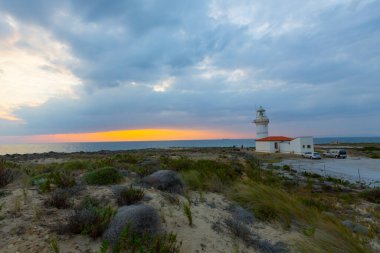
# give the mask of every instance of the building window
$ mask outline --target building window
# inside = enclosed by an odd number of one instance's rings
[[[278,149],[278,144],[279,143],[275,142],[275,149]]]
[[[305,145],[304,145],[301,147],[305,148]]]
[[[311,147],[311,145],[306,145],[308,146],[306,147],[310,149]]]

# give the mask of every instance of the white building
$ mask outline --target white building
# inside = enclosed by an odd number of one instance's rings
[[[256,115],[256,119],[252,122],[256,124],[256,152],[277,153],[288,153],[301,154],[305,152],[314,152],[313,137],[299,137],[293,138],[282,136],[268,136],[268,128],[269,120],[265,114],[265,109],[261,106],[257,111]]]

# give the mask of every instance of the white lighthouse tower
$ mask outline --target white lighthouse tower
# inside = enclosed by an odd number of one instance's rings
[[[256,119],[252,122],[256,124],[256,139],[264,138],[268,136],[268,128],[269,120],[265,114],[265,110],[261,105],[258,110],[256,112]]]

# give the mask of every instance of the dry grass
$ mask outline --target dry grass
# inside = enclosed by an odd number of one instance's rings
[[[265,221],[279,222],[286,227],[293,227],[302,231],[310,231],[310,228],[315,228],[312,234],[307,234],[304,239],[296,245],[302,252],[338,252],[368,252],[368,249],[362,246],[359,240],[353,236],[351,232],[342,225],[340,220],[331,216],[320,212],[315,208],[305,206],[297,194],[290,194],[278,188],[247,180],[247,181],[237,183],[228,194],[232,199],[254,212],[256,217]]]

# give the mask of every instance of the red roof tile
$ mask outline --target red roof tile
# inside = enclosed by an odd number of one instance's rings
[[[259,138],[261,139],[256,139],[256,141],[290,141],[294,139],[294,138],[287,137],[283,136],[267,136],[269,137]]]

